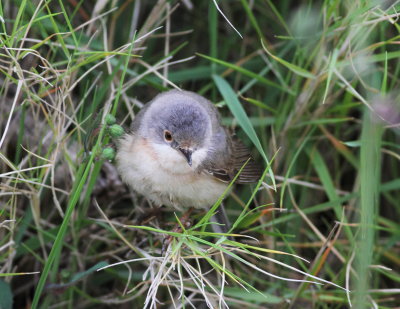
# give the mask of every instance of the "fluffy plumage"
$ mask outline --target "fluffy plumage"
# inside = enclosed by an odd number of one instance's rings
[[[213,205],[245,162],[250,158],[250,154],[240,141],[233,139],[225,128],[221,125],[219,114],[213,104],[204,98],[194,93],[186,91],[171,90],[157,96],[138,113],[132,124],[131,131],[124,136],[120,141],[117,153],[117,167],[123,179],[127,183],[136,191],[150,199],[156,204],[169,206],[181,210],[191,207],[202,208],[207,208]],[[261,174],[261,169],[251,160],[246,166],[237,180],[237,183],[249,183],[257,181]]]

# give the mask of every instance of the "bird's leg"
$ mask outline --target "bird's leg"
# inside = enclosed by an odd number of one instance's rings
[[[183,214],[179,220],[182,225],[185,229],[190,227],[192,223],[191,219],[190,221],[190,216],[194,209],[195,208],[191,207]],[[171,242],[173,237],[171,234],[164,239],[162,247],[162,255],[166,250],[166,249]],[[180,224],[178,222],[173,229],[172,232],[177,233],[178,233],[182,232],[182,228]]]
[[[189,218],[194,209],[195,208],[191,207],[181,216],[180,221],[182,225],[186,228],[190,227],[192,222],[191,221]],[[176,228],[178,233],[179,232],[182,231],[180,226],[178,223],[174,229],[174,232]]]
[[[138,224],[139,225],[145,225],[153,220],[161,217],[162,216],[162,212],[159,207],[149,207],[151,208],[146,208],[146,211],[143,213],[138,215],[136,219],[136,221]]]

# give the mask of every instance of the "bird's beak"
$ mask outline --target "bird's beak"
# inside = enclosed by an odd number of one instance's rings
[[[183,154],[187,161],[190,167],[191,165],[192,167],[192,150],[190,149],[178,147],[179,151]]]

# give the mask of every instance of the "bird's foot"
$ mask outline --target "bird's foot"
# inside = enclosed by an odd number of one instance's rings
[[[180,233],[183,231],[182,227],[185,229],[190,228],[192,224],[192,220],[190,218],[191,213],[193,212],[194,208],[192,207],[187,210],[182,216],[179,220],[180,224],[179,223],[175,224],[175,226],[172,230],[172,232],[176,233]],[[170,235],[168,235],[163,241],[162,250],[161,252],[163,255],[170,244],[174,236]]]

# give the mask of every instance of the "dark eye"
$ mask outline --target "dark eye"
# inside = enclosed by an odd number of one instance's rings
[[[167,130],[164,130],[164,137],[165,141],[169,142],[173,142],[171,141],[173,140],[171,132]]]

